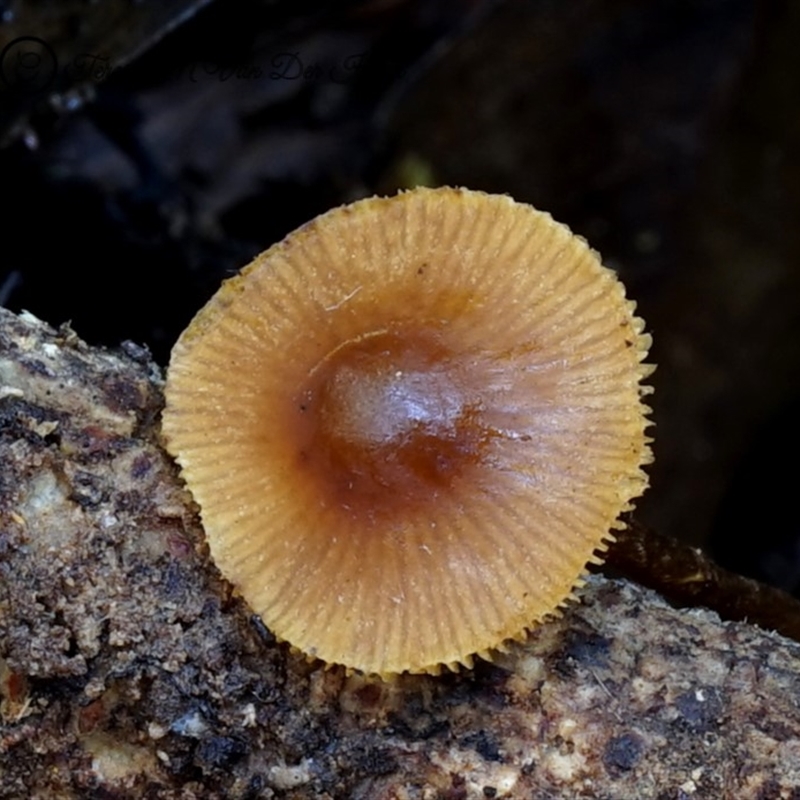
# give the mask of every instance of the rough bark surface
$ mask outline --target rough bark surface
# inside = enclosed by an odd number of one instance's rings
[[[592,577],[564,616],[538,629],[527,643],[467,673],[378,683],[306,662],[273,639],[210,564],[195,510],[159,440],[160,372],[143,349],[128,343],[115,353],[89,348],[66,327],[56,331],[28,315],[18,317],[0,309],[0,798],[362,798],[366,799],[549,798],[800,798],[800,645],[743,623],[722,623],[712,612],[674,610],[653,593],[631,583]]]

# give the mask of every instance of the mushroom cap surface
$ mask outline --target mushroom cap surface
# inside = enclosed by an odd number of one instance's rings
[[[168,373],[162,430],[199,507],[212,555],[219,568],[276,635],[308,655],[380,676],[454,668],[518,638],[569,599],[588,562],[599,560],[619,516],[648,485],[641,466],[650,460],[641,380],[652,370],[643,363],[650,341],[621,284],[584,241],[540,211],[503,196],[452,188],[418,189],[389,198],[368,198],[323,214],[266,251],[221,287],[175,344]]]

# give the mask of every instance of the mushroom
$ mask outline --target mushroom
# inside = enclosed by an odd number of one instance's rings
[[[273,632],[307,655],[377,676],[457,669],[518,639],[570,599],[588,563],[599,563],[619,518],[648,484],[641,467],[650,460],[642,379],[653,370],[642,363],[651,342],[622,285],[585,242],[549,216],[508,197],[452,188],[419,189],[392,197],[365,199],[323,214],[262,254],[221,288],[189,325],[174,348],[168,373],[162,430],[200,509],[212,556],[220,569]]]

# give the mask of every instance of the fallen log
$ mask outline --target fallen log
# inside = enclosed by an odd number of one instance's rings
[[[194,505],[160,443],[161,373],[145,349],[127,342],[116,352],[86,346],[67,325],[55,330],[30,315],[0,310],[0,798],[409,798],[659,798],[800,798],[800,644],[742,622],[723,622],[707,609],[673,609],[655,593],[629,581],[592,576],[564,615],[536,629],[527,642],[459,674],[408,676],[384,683],[309,662],[275,639],[213,568]]]

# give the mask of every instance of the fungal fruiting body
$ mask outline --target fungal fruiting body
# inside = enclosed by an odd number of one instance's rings
[[[641,379],[652,371],[642,363],[650,342],[621,284],[583,241],[546,214],[502,196],[446,188],[413,190],[390,198],[371,198],[332,210],[292,233],[226,283],[194,319],[174,348],[167,381],[163,432],[198,503],[214,562],[275,634],[310,656],[375,675],[439,671],[442,664],[455,667],[519,637],[566,601],[589,563],[605,548],[619,515],[648,484],[641,466],[650,460]]]

